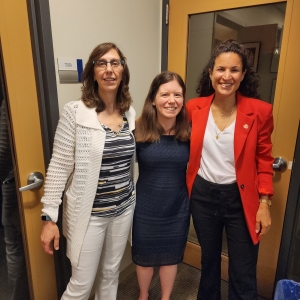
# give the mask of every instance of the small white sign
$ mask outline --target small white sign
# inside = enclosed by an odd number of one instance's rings
[[[73,58],[59,58],[57,59],[58,63],[58,70],[61,71],[65,71],[70,70],[77,71],[77,59]]]

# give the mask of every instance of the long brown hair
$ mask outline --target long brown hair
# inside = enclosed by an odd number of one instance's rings
[[[154,142],[159,140],[160,136],[164,134],[164,130],[157,120],[157,112],[156,107],[152,105],[152,101],[153,102],[161,85],[170,82],[174,80],[178,82],[182,89],[184,99],[185,97],[186,88],[182,78],[178,74],[173,72],[166,71],[157,75],[152,82],[147,96],[145,101],[141,115],[136,121],[135,136],[137,142]],[[189,140],[190,132],[190,127],[188,121],[185,105],[185,99],[180,113],[176,117],[176,123],[174,128],[175,132],[175,137],[179,140],[184,141]]]
[[[98,83],[94,79],[94,66],[93,61],[98,59],[104,55],[110,50],[112,49],[116,50],[119,55],[121,60],[125,62],[123,67],[122,78],[121,82],[118,89],[116,100],[117,106],[121,114],[128,110],[132,102],[132,100],[129,91],[129,83],[130,75],[128,67],[126,62],[126,58],[118,47],[113,43],[102,43],[95,47],[89,57],[82,74],[82,81],[83,85],[81,89],[82,93],[82,100],[87,107],[91,108],[95,107],[97,112],[105,111],[105,104],[98,94]]]

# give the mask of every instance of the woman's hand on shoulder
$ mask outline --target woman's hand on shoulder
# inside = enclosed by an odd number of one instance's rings
[[[256,216],[256,233],[258,233],[260,237],[268,232],[270,228],[271,224],[271,216],[269,206],[267,203],[260,203],[259,206]]]
[[[44,221],[44,224],[42,229],[41,238],[41,243],[44,250],[47,254],[53,254],[53,248],[56,250],[60,249],[59,248],[59,238],[60,236],[58,227],[55,222],[49,221]],[[52,242],[53,240],[53,244]]]

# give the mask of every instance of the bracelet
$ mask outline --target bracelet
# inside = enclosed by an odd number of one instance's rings
[[[267,199],[261,199],[260,198],[259,203],[264,203],[268,204],[269,207],[271,207],[271,200]]]

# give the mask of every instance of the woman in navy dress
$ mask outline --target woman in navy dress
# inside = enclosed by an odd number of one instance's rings
[[[139,166],[139,175],[136,188],[137,196],[136,208],[134,213],[132,243],[132,258],[137,267],[137,273],[140,290],[139,300],[148,299],[148,292],[153,274],[153,267],[159,266],[159,271],[163,300],[169,300],[172,290],[177,271],[177,264],[182,262],[187,238],[190,218],[189,202],[185,179],[187,165],[189,157],[189,126],[184,103],[185,89],[184,82],[178,74],[171,72],[163,72],[155,77],[152,83],[140,117],[136,122],[135,136],[136,140],[137,159]]]

